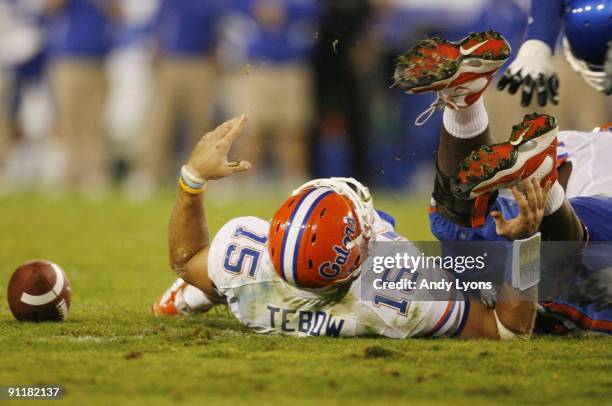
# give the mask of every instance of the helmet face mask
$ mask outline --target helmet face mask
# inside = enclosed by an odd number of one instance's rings
[[[276,271],[283,280],[294,287],[322,295],[331,292],[335,292],[358,277],[361,265],[367,257],[372,234],[372,225],[374,221],[374,209],[368,189],[352,178],[331,178],[314,180],[303,185],[293,192],[292,196],[281,206],[272,219],[269,235],[269,252]]]
[[[597,67],[592,67],[584,61],[576,58],[568,42],[567,38],[563,38],[563,48],[565,56],[572,69],[581,75],[584,80],[592,87],[601,92],[607,92],[606,88],[607,88],[606,84],[609,80],[609,75],[604,70]]]
[[[606,60],[610,58],[612,35],[612,26],[609,22],[612,18],[612,0],[570,0],[565,10],[564,27],[565,36],[563,40],[563,47],[565,55],[572,68],[582,76],[587,83],[599,91],[607,93],[611,92],[610,85],[610,77],[604,68]]]

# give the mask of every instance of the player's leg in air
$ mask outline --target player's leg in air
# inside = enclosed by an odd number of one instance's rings
[[[396,83],[408,93],[437,91],[438,99],[424,115],[432,115],[437,108],[445,109],[437,162],[437,173],[430,216],[431,231],[442,241],[463,240],[501,240],[517,238],[515,230],[519,208],[529,203],[523,193],[531,190],[520,191],[514,186],[526,179],[538,183],[549,192],[543,209],[544,218],[539,228],[544,240],[563,241],[575,241],[577,247],[589,238],[601,240],[612,240],[612,199],[605,197],[577,197],[569,201],[560,180],[566,184],[571,176],[567,167],[563,168],[560,177],[557,168],[557,127],[554,117],[535,114],[526,116],[521,123],[513,127],[508,141],[496,145],[488,129],[488,118],[482,96],[494,75],[510,54],[509,44],[497,33],[490,31],[485,33],[473,34],[458,43],[450,43],[441,39],[431,39],[419,42],[412,50],[401,56],[396,69]],[[575,318],[583,328],[612,332],[610,312],[593,312],[584,307],[568,309],[565,313],[578,314]],[[511,187],[513,197],[498,196],[498,190]],[[421,116],[416,124],[422,124],[423,120]],[[559,303],[565,307],[572,304]]]

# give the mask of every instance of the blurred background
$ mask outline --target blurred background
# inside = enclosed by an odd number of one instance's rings
[[[87,199],[98,200],[117,190],[133,201],[147,201],[160,188],[174,183],[190,148],[202,134],[231,116],[246,113],[250,119],[247,132],[232,154],[255,164],[255,173],[242,174],[215,187],[218,197],[227,200],[246,193],[265,194],[281,189],[285,194],[310,177],[353,176],[373,187],[399,193],[415,193],[424,198],[430,194],[435,170],[434,160],[442,114],[437,114],[424,127],[416,127],[413,120],[432,103],[434,95],[408,96],[391,87],[393,66],[398,54],[410,48],[417,39],[437,35],[458,41],[469,31],[492,29],[502,32],[516,51],[522,42],[530,0],[0,0],[0,195],[39,189],[54,196],[77,192]],[[587,86],[559,55],[557,65],[561,83],[560,107],[521,109],[519,98],[490,88],[486,96],[493,134],[502,140],[526,112],[541,111],[556,115],[562,129],[590,130],[609,120],[610,101]]]

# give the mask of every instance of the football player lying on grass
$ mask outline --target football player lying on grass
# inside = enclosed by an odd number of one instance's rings
[[[498,196],[498,191],[526,181],[534,182],[544,188],[548,196],[540,206],[543,212],[535,214],[532,209],[532,224],[538,223],[543,240],[576,242],[583,250],[587,241],[612,241],[612,177],[610,173],[610,157],[612,153],[612,133],[598,129],[592,133],[569,131],[559,132],[554,117],[538,114],[527,115],[520,124],[514,126],[507,141],[495,144],[488,128],[489,121],[482,96],[497,71],[510,56],[510,46],[499,33],[491,31],[471,34],[456,44],[439,38],[425,39],[399,58],[395,75],[398,86],[408,93],[437,92],[437,99],[423,115],[425,121],[437,109],[443,109],[443,129],[440,135],[437,163],[437,174],[430,213],[430,225],[433,234],[441,241],[497,241],[517,238],[516,222],[504,219],[523,215],[525,205],[534,206],[532,189],[527,191],[528,199],[515,189],[512,196]],[[612,334],[612,309],[607,298],[603,300],[608,303],[563,300],[539,303],[537,326],[546,331],[566,332],[568,328],[578,332],[587,330]],[[611,265],[605,262],[587,272],[597,272]]]
[[[270,222],[254,217],[236,218],[225,224],[213,239],[208,232],[203,194],[207,182],[250,169],[249,162],[228,162],[226,155],[247,121],[243,116],[228,121],[203,137],[194,150],[179,179],[180,186],[170,221],[169,234],[169,254],[172,268],[181,278],[152,305],[155,315],[172,315],[206,311],[216,304],[225,304],[241,323],[257,332],[303,336],[345,336],[376,335],[394,338],[451,336],[512,339],[529,337],[533,329],[537,299],[537,286],[520,292],[504,282],[495,309],[490,309],[477,300],[471,300],[458,291],[453,292],[453,300],[435,301],[423,289],[410,300],[390,302],[376,295],[368,300],[362,300],[360,271],[372,242],[406,240],[395,233],[390,216],[375,211],[368,189],[353,179],[337,178],[314,180],[300,187],[282,204]],[[536,233],[543,215],[550,184],[543,187],[534,182],[525,184],[530,196],[522,201],[519,217],[505,223],[512,238],[526,238]],[[440,271],[439,278],[453,279],[446,271]],[[413,255],[421,255],[412,245]]]

